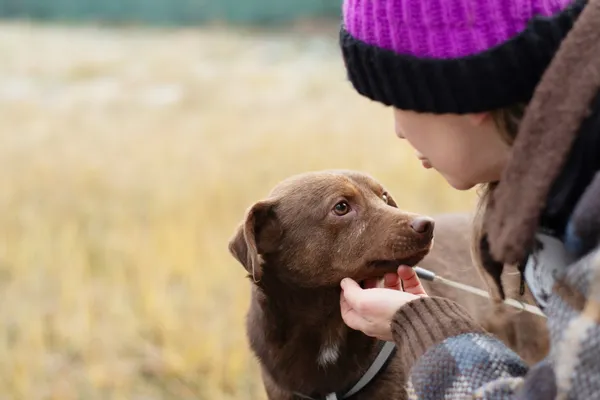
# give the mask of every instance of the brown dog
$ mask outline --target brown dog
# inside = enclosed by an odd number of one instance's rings
[[[247,318],[247,332],[251,349],[259,359],[268,399],[330,399],[336,392],[339,399],[361,379],[380,352],[379,341],[346,327],[339,313],[340,279],[349,276],[358,281],[381,277],[387,272],[394,272],[400,264],[416,265],[429,253],[432,245],[434,223],[432,219],[400,210],[391,195],[378,183],[367,175],[351,171],[323,171],[294,176],[280,183],[267,198],[253,205],[229,245],[230,252],[246,269],[253,282],[251,303]],[[353,399],[406,399],[405,377],[401,375],[400,360],[392,355],[370,383],[363,387],[354,395]],[[447,264],[430,257],[428,264],[423,266],[444,275]],[[452,268],[458,264],[471,265],[466,244],[465,255],[460,255],[447,267]],[[436,283],[427,289],[446,291]],[[477,303],[485,303],[478,297]]]

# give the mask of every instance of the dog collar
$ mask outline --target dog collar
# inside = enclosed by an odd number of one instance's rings
[[[333,392],[326,395],[322,400],[337,400],[349,398],[361,390],[379,373],[395,350],[396,347],[394,342],[380,341],[380,346],[381,348],[377,356],[371,365],[364,374],[354,385],[354,386],[345,393],[339,393]],[[294,392],[294,395],[298,396],[304,399],[313,400],[320,400],[309,396],[304,395],[300,393]]]

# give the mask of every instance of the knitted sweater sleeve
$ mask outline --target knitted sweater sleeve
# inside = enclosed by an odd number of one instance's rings
[[[559,276],[546,310],[551,340],[551,352],[547,358],[529,369],[519,356],[497,339],[486,333],[466,312],[461,306],[447,299],[432,297],[418,299],[404,306],[398,310],[392,323],[392,332],[408,377],[407,388],[410,399],[542,399],[555,398],[558,393],[570,399],[591,399],[600,392],[600,331],[600,249],[565,269],[565,274]]]

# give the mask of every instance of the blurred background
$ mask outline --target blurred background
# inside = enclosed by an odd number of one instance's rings
[[[395,138],[391,110],[357,95],[347,82],[336,40],[342,0],[0,0],[0,394],[0,400],[74,399],[177,399],[182,400],[265,399],[256,364],[248,349],[244,327],[250,284],[242,267],[229,255],[226,244],[249,206],[266,195],[279,180],[303,171],[333,168],[357,169],[371,174],[387,186],[403,209],[430,214],[472,209],[475,193],[453,191],[436,173],[424,170],[407,144]]]

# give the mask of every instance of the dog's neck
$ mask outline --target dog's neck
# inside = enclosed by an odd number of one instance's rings
[[[362,376],[377,354],[377,340],[347,327],[341,317],[339,302],[340,290],[336,287],[314,289],[291,287],[275,277],[263,276],[263,280],[253,287],[252,302],[248,318],[249,343],[265,369],[282,389],[307,394],[325,394],[346,389]]]

